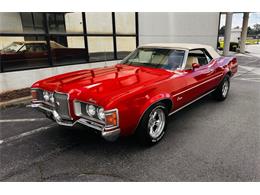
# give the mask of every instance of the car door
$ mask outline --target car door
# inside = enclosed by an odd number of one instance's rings
[[[212,62],[212,57],[208,56],[205,50],[203,49],[193,49],[195,50],[190,50],[188,56],[186,65],[185,70],[184,70],[186,74],[185,76],[186,84],[185,89],[184,89],[182,94],[181,94],[177,97],[177,101],[182,100],[184,104],[188,103],[193,100],[197,98],[207,92],[212,88],[212,83],[211,81],[214,76],[215,72],[214,66],[212,66],[213,60]],[[193,69],[192,66],[193,63],[196,63],[200,65],[200,67]]]

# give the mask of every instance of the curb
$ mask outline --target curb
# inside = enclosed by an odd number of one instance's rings
[[[0,102],[0,106],[1,110],[3,108],[11,107],[14,106],[25,105],[29,103],[30,103],[31,99],[31,96],[27,96],[25,97],[19,98],[8,101],[2,102]]]

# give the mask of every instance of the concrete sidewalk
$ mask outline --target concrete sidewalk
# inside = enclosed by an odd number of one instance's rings
[[[250,53],[248,54],[256,57],[259,57],[260,59],[260,44],[256,45],[246,45],[246,51]]]
[[[13,106],[25,105],[29,104],[31,100],[31,96],[25,96],[27,97],[23,97],[14,99],[8,101],[0,102],[0,109]]]

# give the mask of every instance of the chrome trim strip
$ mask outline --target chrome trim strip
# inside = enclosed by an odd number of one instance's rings
[[[73,102],[74,114],[77,116],[81,116],[82,115],[80,102],[75,100]]]
[[[118,128],[119,126],[119,114],[118,109],[114,108],[116,109],[113,109],[105,111],[104,110],[105,114],[108,114],[115,111],[117,116],[117,125],[115,126],[105,126],[105,131],[108,130],[115,129],[113,128]],[[106,125],[106,122],[105,123]]]
[[[119,137],[120,133],[120,129],[119,128],[111,131],[103,132],[102,133],[102,137],[108,141],[114,141]]]
[[[212,90],[206,93],[192,101],[177,109],[170,113],[169,114],[168,116],[170,116],[175,113],[184,108],[198,100],[213,92],[215,89]]]
[[[115,129],[119,129],[119,126],[116,126],[106,127],[105,124],[101,124],[97,122],[90,119],[82,118],[81,118],[73,122],[71,119],[71,122],[67,122],[61,121],[56,120],[57,123],[61,125],[69,126],[73,126],[77,123],[80,123],[87,126],[100,131],[105,132],[109,132],[111,129],[111,131]],[[32,104],[27,107],[37,108],[41,109],[47,112],[49,112],[53,114],[55,110],[52,110],[45,107],[40,104]],[[116,110],[118,109],[114,109],[112,110]],[[115,112],[118,113],[118,111]],[[119,122],[118,123],[119,125]]]
[[[44,90],[40,88],[30,88],[30,92],[33,90],[37,91],[38,90]],[[43,102],[41,100],[37,100],[36,98],[36,100],[32,99],[31,102]]]
[[[105,112],[105,113],[109,113],[113,111],[116,111],[118,121],[117,122],[117,126],[107,127],[103,124],[97,123],[98,122],[92,120],[92,117],[91,119],[81,118],[73,122],[71,116],[70,106],[69,101],[69,94],[55,91],[52,93],[66,94],[67,96],[67,101],[68,109],[69,113],[68,113],[71,119],[71,121],[65,122],[56,120],[56,123],[60,125],[72,127],[73,126],[77,123],[84,125],[97,130],[101,132],[102,137],[108,141],[113,141],[118,138],[120,134],[119,121],[119,116],[118,109],[114,109],[106,111]],[[52,113],[52,116],[55,110],[52,110],[43,106],[43,104],[46,102],[42,101],[32,101],[32,104],[27,106],[27,107],[38,108],[47,112]],[[37,89],[42,90],[44,89],[38,88],[33,88],[31,89]]]
[[[42,106],[43,105],[39,105],[38,108],[40,108],[44,110],[49,112],[53,112],[53,110],[47,108]]]
[[[75,115],[79,117],[81,117],[89,120],[92,121],[103,124],[105,125],[106,123],[106,122],[93,117],[87,116],[82,114],[81,109],[81,107],[80,103],[88,104],[89,105],[93,105],[97,107],[102,107],[92,103],[82,101],[75,99],[73,104],[74,108]],[[103,111],[106,113],[104,114],[108,114],[112,112],[116,111],[117,119],[117,126],[105,126],[105,132],[106,130],[110,130],[116,128],[120,127],[119,126],[119,112],[117,108],[109,110],[107,110]],[[77,110],[75,110],[76,108]],[[78,110],[79,108],[80,110]]]
[[[74,123],[68,123],[57,121],[56,122],[60,125],[71,127],[75,125],[75,121]]]
[[[88,126],[94,128],[94,126],[92,125],[91,124],[91,123],[95,123],[95,124],[99,125],[100,128],[95,128],[96,129],[102,131],[103,131],[104,127],[104,125],[96,123],[93,121],[82,118],[79,119],[74,122],[72,121],[67,123],[65,122],[61,122],[56,120],[57,123],[62,125],[69,126],[74,126],[76,123],[80,123]],[[52,110],[42,106],[42,104],[31,104],[30,107],[42,109],[43,110],[49,112],[53,114],[53,112],[56,110]],[[84,123],[83,120],[87,121],[88,122],[90,123]]]
[[[183,91],[173,95],[172,97],[175,97],[190,90],[191,90],[204,84],[218,78],[224,75],[225,74],[222,74],[218,75],[201,83],[197,85]]]
[[[183,62],[181,69],[182,70],[184,70],[185,69],[188,57],[189,50],[185,50],[185,52]]]
[[[59,92],[55,90],[56,91],[51,91],[40,88],[31,88],[31,90],[39,90],[46,91],[50,93],[53,93],[54,96],[54,93],[63,94],[61,95],[66,95],[67,97],[68,114],[68,116],[71,120],[73,119],[71,113],[69,101],[69,97],[70,97],[69,93],[67,93]],[[54,108],[55,108],[55,105],[45,101],[38,100],[34,101],[32,99],[32,103],[40,103],[45,104]]]
[[[77,122],[90,127],[97,130],[102,131],[103,131],[104,127],[104,126],[94,122],[90,121],[89,121],[86,119],[84,119],[80,118],[80,119],[75,122]]]
[[[34,101],[32,99],[32,103],[36,103],[37,104],[38,103],[47,105],[54,108],[56,107],[52,104],[48,102],[44,101],[38,101],[40,100]]]
[[[74,102],[74,111],[76,116],[91,120],[92,120],[98,123],[105,124],[105,122],[93,117],[92,117],[82,114],[81,109],[81,104],[79,103],[82,103],[90,105],[94,105],[96,107],[101,107],[99,106],[98,106],[95,104],[85,102],[77,100],[72,101]],[[78,110],[75,109],[80,109]]]
[[[101,136],[108,141],[115,141],[120,135],[120,128],[114,128],[109,131],[105,131],[107,130],[104,125],[99,124],[92,121],[86,120],[88,119],[81,118],[77,120],[73,122],[74,121],[70,121],[66,122],[57,120],[56,121],[59,125],[68,126],[70,127],[76,125],[74,124],[79,123],[86,126],[97,130],[101,132]],[[54,111],[41,106],[41,104],[31,104],[30,107],[39,108],[44,110],[53,114]],[[55,117],[54,118],[55,120]]]

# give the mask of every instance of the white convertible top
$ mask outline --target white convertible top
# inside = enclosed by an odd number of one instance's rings
[[[202,44],[198,44],[182,43],[153,43],[151,44],[147,44],[139,46],[141,47],[145,47],[166,48],[186,50],[201,49],[206,49],[213,58],[217,58],[220,57],[220,56],[212,46]]]

